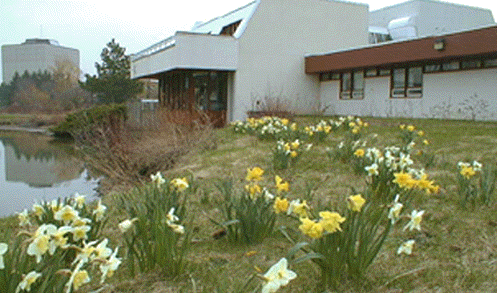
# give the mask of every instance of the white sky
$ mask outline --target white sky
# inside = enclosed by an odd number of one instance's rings
[[[95,62],[101,62],[100,53],[107,43],[113,38],[122,46],[126,48],[128,54],[135,53],[173,34],[179,30],[189,30],[196,21],[205,21],[233,10],[252,1],[248,0],[152,0],[134,1],[112,0],[0,0],[0,45],[9,44],[20,44],[28,38],[47,38],[57,40],[62,46],[80,49],[80,67],[84,73],[95,74]],[[497,0],[450,0],[449,2],[469,5],[491,9],[495,18],[497,14]],[[402,0],[356,0],[355,2],[367,3],[372,10],[402,2]]]

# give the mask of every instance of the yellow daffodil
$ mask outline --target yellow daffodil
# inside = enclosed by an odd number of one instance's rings
[[[302,223],[299,227],[300,230],[306,235],[312,238],[316,239],[322,237],[322,235],[325,229],[324,229],[323,225],[307,218],[299,218]]]
[[[35,271],[32,271],[25,275],[21,281],[18,285],[16,289],[16,293],[20,292],[21,290],[26,291],[30,291],[31,289],[31,285],[35,283],[39,277],[41,277],[42,274]]]
[[[285,286],[292,280],[296,278],[297,274],[287,268],[288,264],[286,258],[283,258],[270,268],[263,276],[264,282],[265,282],[262,288],[262,293],[272,293],[277,291],[280,287]]]
[[[347,197],[347,201],[349,209],[356,212],[360,212],[362,208],[362,207],[365,203],[365,200],[360,193],[356,195]]]
[[[364,149],[360,148],[358,149],[354,152],[354,155],[357,157],[364,157],[365,153]]]
[[[296,131],[297,129],[297,124],[296,123],[292,123],[290,127],[290,128],[292,131]]]
[[[283,182],[283,179],[277,175],[275,177],[275,181],[278,193],[284,191],[288,192],[289,190],[289,183],[287,182]]]
[[[341,231],[341,229],[339,225],[345,221],[346,219],[335,212],[323,211],[318,214],[322,218],[319,222],[322,226],[327,232],[332,233],[336,232],[337,230]]]
[[[291,151],[290,153],[290,157],[292,158],[296,158],[298,155],[299,154],[295,151]]]
[[[397,253],[398,254],[404,253],[408,255],[409,255],[412,253],[413,245],[415,244],[415,240],[412,240],[412,239],[405,242],[398,248]]]
[[[287,199],[285,198],[276,197],[273,208],[274,206],[275,213],[282,213],[287,212],[287,211],[289,207],[289,203]]]
[[[476,173],[473,168],[472,166],[462,166],[460,172],[460,174],[466,178],[467,179],[469,179],[475,175]]]
[[[5,243],[0,243],[0,270],[5,268],[4,263],[3,255],[8,251],[8,245]]]
[[[409,189],[415,186],[416,182],[416,180],[412,178],[412,175],[408,173],[406,173],[402,171],[403,172],[395,173],[394,174],[395,180],[394,178],[393,182],[398,184],[399,187],[403,188],[407,188]]]
[[[282,124],[286,126],[287,124],[288,126],[289,120],[285,118],[284,118],[282,118],[281,121]]]
[[[289,145],[292,147],[290,148],[294,150],[299,148],[300,144],[299,140],[296,140]]]
[[[261,181],[262,179],[262,175],[264,174],[264,170],[258,167],[255,167],[251,169],[247,169],[247,172],[246,181]]]
[[[407,129],[409,132],[413,132],[415,130],[415,126],[411,125],[409,125],[408,124]]]
[[[247,192],[249,192],[250,195],[253,199],[257,193],[258,194],[262,192],[262,188],[257,184],[248,184],[250,185],[245,185],[245,188]]]
[[[305,199],[301,204],[299,199],[295,199],[297,200],[292,200],[290,203],[290,205],[287,211],[287,214],[291,214],[292,212],[299,216],[301,218],[307,218],[308,216],[307,211],[309,208]]]
[[[404,130],[406,126],[405,124],[400,124],[399,127],[401,130]]]
[[[421,130],[417,132],[417,135],[420,136],[424,136],[425,132],[422,130]]]
[[[188,181],[187,181],[186,177],[182,178],[176,178],[172,180],[171,179],[171,184],[177,191],[181,192],[185,190],[189,187]]]

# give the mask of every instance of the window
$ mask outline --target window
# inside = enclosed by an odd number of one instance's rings
[[[373,77],[377,76],[377,69],[375,68],[373,69],[368,69],[365,74],[366,74],[366,77]]]
[[[452,62],[443,63],[442,65],[442,69],[445,71],[449,71],[456,70],[460,69],[460,65],[459,61],[450,61]]]
[[[484,62],[484,66],[487,67],[497,67],[497,58],[493,58],[495,59],[486,59]]]
[[[425,65],[424,69],[426,73],[433,72],[437,72],[441,71],[441,65],[439,64],[428,64],[430,65]]]
[[[321,73],[320,76],[320,81],[336,80],[340,80],[340,73],[334,73],[329,72],[325,73]]]
[[[364,71],[360,70],[359,71],[345,72],[341,74],[341,86],[340,99],[363,99],[364,95]]]
[[[394,68],[392,72],[391,83],[392,87],[391,92],[391,98],[417,97],[422,97],[422,87],[423,69],[420,65],[415,67],[401,68]]]
[[[471,69],[480,68],[482,64],[483,63],[479,60],[467,60],[465,61],[461,61],[461,65],[460,63],[461,69]]]

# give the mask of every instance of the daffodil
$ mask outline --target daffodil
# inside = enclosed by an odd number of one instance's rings
[[[106,211],[107,207],[101,203],[101,200],[99,200],[97,206],[93,212],[94,217],[95,215],[95,220],[96,222],[100,222],[103,218]]]
[[[100,264],[99,268],[102,274],[101,279],[101,284],[104,283],[106,278],[108,277],[112,277],[113,274],[117,269],[121,263],[121,259],[116,257],[118,252],[118,246],[113,253],[110,256],[104,263]]]
[[[173,231],[174,232],[180,234],[184,234],[184,226],[174,223],[172,223],[168,222],[167,224]]]
[[[403,206],[403,204],[398,202],[399,198],[399,195],[397,195],[393,204],[389,211],[388,217],[391,221],[392,226],[394,223],[399,219],[401,210],[402,210]]]
[[[82,225],[84,226],[80,226],[74,227],[72,231],[73,235],[73,239],[74,241],[78,241],[82,239],[85,240],[88,238],[87,232],[91,230],[91,226],[87,225]]]
[[[287,199],[285,198],[276,197],[274,204],[274,209],[276,214],[280,213],[287,212],[287,211],[289,207],[289,203]]]
[[[341,231],[340,224],[344,222],[346,219],[339,214],[335,212],[325,211],[323,211],[318,214],[322,218],[319,222],[326,231],[330,233],[333,233],[337,231]]]
[[[247,169],[247,172],[246,181],[261,181],[262,179],[262,175],[264,174],[264,170],[258,167],[255,167],[251,169]]]
[[[403,188],[407,188],[409,189],[415,186],[416,182],[412,177],[412,175],[408,173],[406,173],[402,171],[403,172],[395,173],[394,174],[395,180],[394,178],[393,182],[398,184],[399,187]]]
[[[8,251],[8,245],[5,243],[0,243],[0,270],[5,268],[4,263],[3,255]]]
[[[69,281],[65,284],[66,288],[67,286],[66,293],[70,293],[72,289],[77,290],[83,285],[90,282],[91,280],[87,271],[85,270],[81,270],[82,266],[83,266],[84,262],[80,261],[77,265],[74,270],[71,274]]]
[[[83,208],[84,205],[86,201],[86,196],[84,195],[80,195],[79,193],[75,193],[74,198],[75,204],[76,202],[76,207],[80,209]]]
[[[422,218],[422,214],[423,216],[424,212],[423,210],[418,212],[417,210],[413,210],[410,216],[410,220],[406,226],[404,228],[405,231],[408,227],[411,232],[413,229],[417,229],[419,232],[421,229],[420,225]]]
[[[256,194],[258,194],[262,192],[262,188],[257,184],[247,184],[249,185],[245,185],[245,190],[248,192],[252,199],[254,199]]]
[[[112,254],[112,249],[111,249],[107,247],[108,241],[108,239],[106,238],[103,240],[95,247],[94,252],[96,257],[99,258],[104,259],[108,257]]]
[[[19,213],[18,212],[19,225],[22,226],[30,225],[31,224],[29,218],[28,212],[27,209],[24,209],[23,212]]]
[[[31,289],[31,285],[35,283],[39,277],[41,277],[42,274],[35,271],[32,271],[25,275],[21,281],[18,285],[16,289],[16,293],[20,292],[21,290],[30,291]]]
[[[49,251],[50,255],[53,255],[58,247],[63,248],[65,248],[67,245],[68,238],[64,236],[68,233],[73,232],[73,228],[69,226],[63,226],[58,228],[56,232],[53,234],[49,243]]]
[[[413,125],[409,125],[408,124],[407,129],[409,132],[413,132],[415,130],[415,126]]]
[[[44,207],[38,204],[34,204],[32,208],[33,212],[34,215],[37,216],[39,220],[42,220],[42,217],[45,212]]]
[[[276,174],[275,179],[276,185],[278,193],[285,191],[288,192],[289,190],[289,183],[287,182],[283,182],[282,178],[277,175]]]
[[[347,201],[349,209],[356,212],[360,212],[362,208],[362,207],[365,203],[366,200],[363,198],[361,194],[356,194],[358,195],[350,196],[347,199]]]
[[[365,167],[365,169],[368,174],[368,176],[378,175],[379,174],[378,169],[378,165],[375,163],[372,164],[372,165]]]
[[[354,155],[357,157],[362,157],[366,154],[365,153],[364,149],[360,148],[358,149],[354,152]]]
[[[36,257],[36,261],[38,264],[41,260],[43,255],[48,251],[49,247],[49,243],[52,235],[56,233],[58,229],[54,225],[50,224],[42,224],[37,230],[33,236],[33,241],[28,245],[27,252],[28,255]]]
[[[59,221],[63,221],[65,225],[77,218],[79,214],[79,212],[72,207],[68,205],[66,205],[63,207],[54,214],[54,219]]]
[[[412,240],[412,239],[405,242],[398,248],[397,253],[398,254],[404,253],[408,255],[409,255],[412,253],[413,245],[415,244],[415,240]]]
[[[301,204],[300,199],[295,199],[297,200],[292,200],[290,203],[290,205],[287,211],[287,214],[291,214],[292,212],[296,214],[301,218],[307,218],[308,216],[307,211],[309,208],[305,199]]]
[[[298,277],[296,273],[288,269],[288,263],[286,258],[282,258],[267,271],[263,276],[265,283],[262,288],[262,293],[273,293],[277,291],[280,287],[285,286],[292,280]]]
[[[186,177],[182,178],[176,178],[172,180],[171,181],[171,185],[175,188],[180,192],[184,191],[185,190],[189,187],[188,181],[187,181]]]
[[[472,166],[463,166],[460,171],[460,174],[466,178],[467,179],[469,179],[475,175],[476,173],[473,168]]]
[[[161,176],[163,175],[159,172],[158,172],[154,175],[155,174],[150,175],[150,176],[152,183],[156,184],[157,188],[158,187],[165,183],[167,181]]]
[[[307,218],[299,218],[302,223],[299,227],[299,231],[300,230],[306,235],[312,238],[317,239],[322,237],[324,230],[325,230],[323,226],[320,222],[316,222]]]
[[[129,230],[132,226],[134,222],[138,220],[138,218],[134,218],[130,220],[128,219],[127,219],[119,223],[118,226],[121,232],[124,233]]]
[[[166,216],[167,221],[172,223],[173,222],[179,221],[179,217],[175,215],[174,216],[175,209],[173,206],[169,211],[167,215]]]

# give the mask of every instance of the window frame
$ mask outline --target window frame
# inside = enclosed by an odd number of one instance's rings
[[[356,69],[358,70],[353,70],[340,73],[340,87],[339,100],[364,100],[365,78],[365,70],[361,69]],[[349,86],[346,88],[344,88],[344,76],[350,76]],[[360,88],[357,84],[356,80],[360,75],[361,82]]]
[[[390,82],[390,98],[396,99],[397,98],[422,98],[423,94],[423,82],[424,66],[420,64],[405,66],[396,67],[392,68]],[[402,71],[401,78],[397,78],[396,73]],[[417,72],[419,78],[415,80],[412,79]],[[416,69],[416,72],[412,71]]]

